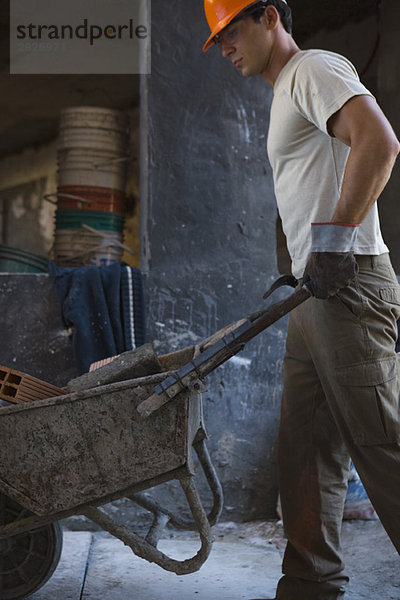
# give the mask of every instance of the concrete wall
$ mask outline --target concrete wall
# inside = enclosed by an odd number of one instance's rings
[[[266,156],[266,140],[271,90],[262,79],[244,80],[227,61],[223,61],[217,47],[202,55],[201,47],[208,34],[201,2],[165,2],[154,0],[152,4],[153,23],[152,76],[145,81],[146,104],[142,108],[148,135],[148,153],[144,161],[142,190],[148,188],[148,196],[142,197],[144,252],[142,266],[147,273],[147,290],[149,337],[160,352],[166,352],[192,344],[231,322],[263,307],[263,292],[277,276],[275,252],[275,205],[271,173]],[[275,453],[280,394],[285,325],[282,321],[249,343],[242,353],[208,377],[204,405],[206,425],[210,435],[209,448],[224,487],[226,497],[225,514],[238,519],[274,516],[277,493]]]
[[[57,187],[56,176],[56,142],[37,148],[28,148],[20,154],[3,158],[0,162],[0,198],[3,214],[0,243],[9,246],[14,247],[46,257],[50,256],[53,243],[55,205],[45,200],[44,196],[55,192]]]
[[[62,322],[59,307],[52,284],[48,275],[44,274],[21,274],[9,275],[0,273],[0,300],[1,328],[0,365],[16,369],[27,373],[61,387],[77,375],[68,332]]]
[[[347,22],[340,30],[322,30],[309,37],[301,46],[303,49],[312,48],[319,48],[339,53],[347,57],[355,66],[364,85],[378,96],[378,72],[380,41],[378,37],[380,35],[379,26],[379,21],[376,15],[357,23]]]
[[[341,53],[348,57],[355,65],[360,75],[362,81],[373,94],[394,128],[396,134],[400,139],[400,69],[398,57],[400,56],[400,39],[398,35],[398,25],[400,17],[400,4],[389,0],[383,0],[380,5],[379,16],[369,18],[359,23],[348,23],[338,31],[321,31],[309,38],[303,46],[305,48],[323,48]],[[396,272],[400,274],[400,241],[399,228],[400,210],[399,206],[400,188],[400,162],[398,161],[394,168],[391,178],[378,203],[382,230],[386,242],[389,247],[393,264]]]
[[[388,0],[382,0],[381,5],[381,19],[380,24],[381,42],[379,54],[378,79],[380,104],[390,121],[399,139],[400,137],[400,39],[398,33],[398,28],[400,17],[400,3]],[[400,183],[400,161],[398,160],[389,183],[382,196],[380,204],[380,209],[384,235],[391,251],[392,260],[396,271],[400,275],[400,240],[399,227],[400,217],[399,213]]]

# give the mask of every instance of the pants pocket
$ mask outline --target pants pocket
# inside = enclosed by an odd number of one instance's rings
[[[392,311],[397,321],[400,316],[400,286],[395,287],[388,287],[380,288],[379,293],[381,299],[390,305],[392,305]]]
[[[375,445],[392,443],[400,441],[400,391],[399,358],[397,356],[360,363],[336,368],[336,374],[342,396],[343,410],[351,430],[354,442],[359,445]]]

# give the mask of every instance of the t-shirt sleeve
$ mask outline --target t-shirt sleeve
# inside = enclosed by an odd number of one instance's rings
[[[353,97],[359,95],[367,95],[372,96],[371,92],[360,82],[357,72],[351,62],[337,54],[317,53],[309,56],[298,65],[292,87],[292,98],[297,110],[323,132],[328,134],[327,123],[330,117],[343,107],[345,103]]]

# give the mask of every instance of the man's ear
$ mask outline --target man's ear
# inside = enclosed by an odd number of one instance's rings
[[[270,5],[265,8],[265,9],[264,13],[261,18],[262,20],[265,24],[268,29],[271,30],[275,29],[278,25],[280,21],[279,13],[275,7],[271,5]]]

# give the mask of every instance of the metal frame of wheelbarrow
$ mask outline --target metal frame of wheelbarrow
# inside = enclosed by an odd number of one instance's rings
[[[187,437],[187,442],[194,450],[213,496],[213,506],[207,516],[194,482],[194,464],[189,452],[186,461],[178,455],[181,466],[126,487],[94,498],[93,491],[89,489],[90,502],[74,505],[63,510],[53,510],[59,505],[76,502],[77,495],[64,499],[59,489],[54,500],[45,498],[46,490],[42,493],[35,489],[29,495],[29,484],[23,487],[24,475],[20,474],[20,482],[14,486],[10,481],[11,476],[0,477],[0,491],[34,513],[16,522],[0,527],[0,540],[34,529],[73,515],[84,515],[129,546],[135,554],[166,569],[180,575],[190,573],[199,569],[209,555],[212,543],[210,527],[216,522],[221,512],[223,503],[222,489],[215,470],[211,462],[205,442],[206,436],[202,422],[200,395],[186,390],[182,394],[173,413],[169,407],[165,412],[161,426],[171,421],[176,430],[171,430],[171,435]],[[21,435],[25,429],[21,417],[25,416],[27,429],[34,410],[39,423],[42,414],[45,421],[46,409],[54,419],[61,410],[68,410],[71,416],[89,403],[98,403],[99,409],[106,413],[115,402],[117,410],[122,397],[127,406],[139,403],[142,395],[136,391],[134,399],[132,390],[143,390],[143,386],[153,386],[168,374],[164,374],[112,384],[99,388],[34,403],[3,408],[0,412],[0,431],[2,431],[2,419],[8,415],[16,423],[21,423]],[[169,522],[179,528],[198,529],[202,546],[194,557],[181,561],[171,559],[156,548],[165,525]],[[153,521],[145,539],[139,536],[104,513],[98,507],[121,498],[127,498],[153,513]],[[179,480],[194,520],[187,521],[153,500],[145,491],[170,480]],[[136,412],[138,420],[136,427],[159,427],[151,419],[144,422]],[[177,440],[177,449],[173,444],[172,452],[179,452],[185,443]],[[34,481],[33,487],[38,486],[39,476]],[[97,411],[97,404],[92,408]],[[104,484],[104,489],[111,484]],[[20,413],[18,418],[15,413]]]

